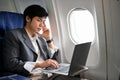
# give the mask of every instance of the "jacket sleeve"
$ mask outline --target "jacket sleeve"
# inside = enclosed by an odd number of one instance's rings
[[[28,71],[23,68],[25,67],[23,67],[25,63],[24,61],[23,63],[23,61],[19,59],[20,52],[19,48],[20,46],[19,39],[18,41],[17,37],[14,36],[16,35],[11,32],[10,32],[6,34],[3,41],[3,52],[2,53],[4,61],[3,59],[3,65],[6,71],[14,73],[17,73],[25,76],[29,76],[30,75]]]
[[[45,54],[43,55],[48,57],[45,57],[45,61],[47,59],[53,59],[58,61],[59,63],[60,59],[60,55],[59,50],[58,48],[56,51],[55,50],[53,54],[50,48],[49,49],[47,42],[46,44],[46,40],[40,37],[39,36],[40,41],[39,39],[40,42],[39,42],[41,46],[42,52],[40,53]]]

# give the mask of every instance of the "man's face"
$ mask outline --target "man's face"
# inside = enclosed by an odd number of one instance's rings
[[[43,27],[46,26],[45,23],[46,17],[39,17],[35,16],[37,17],[33,17],[32,20],[31,20],[29,25],[30,29],[33,33],[40,32],[40,29],[41,31]]]

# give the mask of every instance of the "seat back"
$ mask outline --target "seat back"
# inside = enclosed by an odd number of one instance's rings
[[[23,17],[23,15],[18,13],[13,12],[1,11],[0,12],[0,73],[3,69],[2,64],[2,54],[1,56],[2,52],[2,41],[6,32],[16,28],[20,28],[24,26]]]

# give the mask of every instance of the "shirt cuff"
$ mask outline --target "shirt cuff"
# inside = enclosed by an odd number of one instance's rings
[[[50,50],[53,55],[58,49],[58,47],[55,47],[55,49],[53,49],[49,47]]]
[[[24,67],[28,72],[32,72],[32,71],[35,66],[36,62],[26,62],[24,66]]]
[[[52,58],[54,54],[58,49],[58,47],[55,47],[55,49],[53,49],[49,47],[51,54],[51,58]]]
[[[38,61],[34,62],[26,62],[24,66],[25,69],[31,73],[29,74],[36,75],[43,73],[42,70],[42,68],[39,68],[33,69],[35,66],[37,62]],[[39,63],[41,63],[40,60]]]

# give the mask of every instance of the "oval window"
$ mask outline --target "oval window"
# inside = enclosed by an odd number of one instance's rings
[[[79,43],[92,42],[94,40],[95,34],[94,19],[92,15],[88,10],[84,9],[74,9],[76,10],[72,10],[72,11],[69,15],[69,30],[71,38],[74,43],[78,43],[81,44]]]

